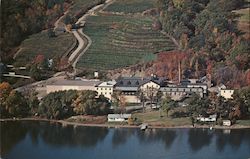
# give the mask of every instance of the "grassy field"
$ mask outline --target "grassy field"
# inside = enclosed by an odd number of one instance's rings
[[[111,12],[115,12],[132,13],[137,13],[142,12],[146,10],[154,7],[154,3],[156,3],[156,0],[125,0],[127,1],[121,0],[116,0],[116,1],[104,10],[105,11]]]
[[[163,50],[171,50],[174,48],[174,44],[170,40],[165,37],[158,31],[153,30],[152,27],[153,20],[147,17],[140,16],[134,17],[135,16],[105,15],[100,15],[96,16],[91,16],[87,19],[87,23],[83,29],[83,32],[87,34],[92,40],[92,44],[85,54],[81,58],[76,67],[83,68],[88,68],[106,70],[110,69],[114,69],[124,67],[135,64],[144,60],[150,60],[150,58],[154,58],[153,53]]]
[[[160,117],[160,112],[158,111],[153,111],[151,112],[141,113],[137,113],[133,114],[133,118],[137,118],[138,121],[143,123],[147,123],[156,126],[179,126],[190,125],[192,124],[190,119],[188,117],[184,118],[173,118],[167,117],[167,115],[165,113],[161,112],[161,115],[163,115],[163,117]]]
[[[50,58],[56,57],[60,57],[73,45],[74,41],[74,36],[71,34],[67,33],[61,34],[58,36],[53,38],[49,38],[46,31],[31,35],[28,39],[24,40],[20,46],[21,50],[19,54],[17,55],[15,63],[17,65],[21,65],[21,66],[25,65],[29,63],[33,60],[36,55],[41,54],[45,55],[45,57]]]

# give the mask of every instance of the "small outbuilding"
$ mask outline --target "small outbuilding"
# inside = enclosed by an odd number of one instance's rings
[[[129,118],[131,118],[131,114],[108,114],[108,122],[119,122],[128,121]]]
[[[231,126],[231,124],[232,124],[230,120],[223,120],[223,126]]]

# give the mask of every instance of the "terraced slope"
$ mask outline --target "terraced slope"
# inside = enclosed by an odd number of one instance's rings
[[[121,0],[116,0],[116,1],[104,10],[105,11],[111,12],[115,12],[132,13],[137,13],[142,12],[146,10],[154,7],[154,2],[155,4],[156,0],[125,0],[127,1]]]
[[[154,57],[153,53],[163,50],[171,50],[174,48],[174,44],[158,31],[152,29],[153,20],[151,18],[143,16],[129,16],[121,15],[123,16],[115,15],[99,15],[97,16],[90,16],[87,20],[86,24],[83,30],[92,40],[92,44],[85,54],[81,58],[78,62],[77,65],[78,68],[86,68],[106,70],[114,69],[124,67],[135,64],[139,62],[152,59]]]

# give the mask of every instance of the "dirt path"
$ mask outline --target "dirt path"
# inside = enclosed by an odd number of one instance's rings
[[[64,27],[65,24],[61,22],[62,18],[68,13],[68,9],[66,12],[64,12],[62,16],[58,19],[57,20],[54,24],[54,30],[55,32],[57,28],[58,29],[60,22]]]

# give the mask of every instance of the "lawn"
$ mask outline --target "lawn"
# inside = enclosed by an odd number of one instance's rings
[[[137,113],[133,114],[133,118],[137,118],[138,121],[143,123],[147,123],[156,126],[181,126],[190,125],[192,124],[190,119],[188,118],[190,117],[174,118],[167,117],[166,113],[157,111],[153,111],[151,112],[141,113]],[[162,115],[162,117],[159,116]]]
[[[245,126],[250,126],[250,120],[237,120],[236,123],[237,124]]]
[[[20,46],[21,50],[19,54],[17,56],[15,61],[15,65],[23,66],[29,63],[33,60],[36,55],[41,54],[45,55],[45,57],[49,58],[60,57],[64,54],[65,54],[67,50],[71,48],[71,47],[74,43],[74,37],[72,34],[68,33],[64,33],[57,36],[58,37],[49,38],[47,34],[47,30],[39,33],[31,35],[28,39],[24,40]]]
[[[116,12],[131,13],[137,13],[142,12],[148,9],[153,8],[155,3],[156,3],[156,0],[124,0],[116,0],[114,3],[107,7],[104,11],[112,12]]]
[[[103,70],[109,70],[129,66],[137,63],[143,61],[147,61],[155,59],[154,53],[164,50],[171,50],[174,48],[174,44],[167,38],[158,31],[154,30],[152,27],[153,20],[151,18],[143,16],[135,16],[113,15],[99,15],[97,16],[91,16],[88,18],[84,28],[83,27],[83,32],[87,34],[92,40],[92,44],[85,54],[81,58],[77,65],[78,68],[87,68]]]

